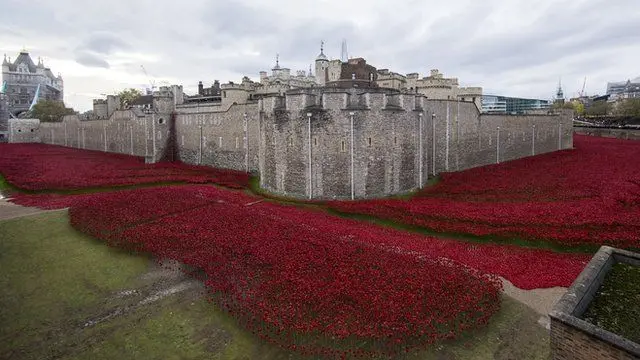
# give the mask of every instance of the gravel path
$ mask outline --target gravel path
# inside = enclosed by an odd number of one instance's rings
[[[20,206],[12,203],[2,196],[0,192],[0,221],[5,220],[16,218],[24,216],[37,214],[52,211],[50,210],[43,210],[36,208]]]
[[[537,322],[548,330],[550,329],[550,320],[548,315],[554,305],[567,290],[567,288],[561,287],[556,287],[543,289],[523,290],[516,287],[510,282],[503,278],[501,278],[503,285],[505,294],[510,297],[528,306],[541,315],[540,319]]]
[[[502,278],[504,289],[504,293],[516,300],[523,303],[542,315],[547,315],[551,310],[556,301],[566,292],[567,288],[561,287],[548,288],[544,289],[523,290],[516,287],[510,282],[507,280]]]

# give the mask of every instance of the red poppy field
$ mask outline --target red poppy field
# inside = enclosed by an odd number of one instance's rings
[[[574,135],[574,149],[482,167],[456,173],[441,174],[441,181],[407,200],[387,199],[348,202],[338,201],[327,203],[330,207],[341,212],[364,214],[430,229],[439,232],[470,234],[480,236],[515,237],[532,241],[543,240],[567,246],[604,244],[626,248],[640,248],[640,142]]]
[[[335,218],[322,212],[311,212],[294,207],[265,202],[256,203],[260,198],[208,186],[181,186],[116,192],[86,199],[69,210],[72,226],[118,247],[152,254],[160,258],[171,258],[205,271],[207,284],[217,303],[235,317],[248,329],[265,340],[304,354],[369,356],[380,353],[395,353],[457,336],[464,331],[482,326],[499,309],[501,284],[497,277],[440,257],[437,252],[416,252],[397,246],[406,235],[394,230],[382,231],[351,220]],[[438,241],[414,236],[414,242]]]
[[[107,187],[164,182],[208,183],[245,188],[249,174],[177,164],[145,165],[141,158],[37,144],[0,145],[0,173],[13,185],[26,190],[49,190],[38,194],[13,193],[11,201],[22,205],[53,209],[69,207],[71,226],[116,247],[173,259],[201,270],[213,300],[250,331],[266,340],[302,354],[369,357],[374,354],[402,352],[458,336],[468,330],[484,326],[500,308],[501,276],[520,289],[531,289],[570,285],[590,259],[590,254],[566,253],[493,243],[473,243],[413,233],[331,215],[318,205],[312,209],[280,204],[245,192],[200,184],[188,184],[114,191]],[[327,203],[331,208],[346,212],[361,213],[440,231],[552,241],[563,245],[598,244],[607,243],[620,246],[639,246],[640,146],[632,142],[575,136],[575,149],[442,176],[441,182],[408,200],[379,200]],[[104,192],[70,195],[50,191],[105,187]]]
[[[197,183],[213,183],[232,188],[243,188],[248,186],[249,174],[243,172],[177,163],[167,163],[145,164],[144,158],[127,155],[41,144],[0,144],[0,172],[9,183],[18,188],[31,191],[46,190],[75,190],[89,188],[174,182]]]

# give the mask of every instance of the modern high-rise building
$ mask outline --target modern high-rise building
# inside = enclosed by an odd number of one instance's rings
[[[549,109],[551,105],[550,100],[531,99],[510,97],[494,95],[482,95],[482,113],[507,114],[522,114],[528,111]]]
[[[38,100],[47,99],[45,100],[63,101],[63,79],[59,73],[56,77],[49,68],[44,66],[42,59],[38,59],[38,65],[35,64],[27,51],[23,50],[13,62],[7,59],[6,53],[2,65],[2,79],[6,84],[5,94],[8,102],[8,111],[16,116],[28,110],[36,94],[38,95]]]
[[[618,82],[611,82],[607,83],[607,95],[610,95],[610,99],[615,100],[629,99],[640,98],[640,77],[630,80]]]

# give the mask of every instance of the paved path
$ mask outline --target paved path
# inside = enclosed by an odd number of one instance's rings
[[[537,323],[549,330],[550,328],[550,320],[548,315],[554,305],[566,291],[568,288],[561,287],[557,287],[542,289],[525,290],[515,287],[512,283],[501,277],[503,283],[504,293],[508,296],[528,306],[536,311],[541,316]]]
[[[37,208],[27,207],[22,206],[14,204],[10,202],[0,194],[0,221],[5,220],[16,218],[24,216],[47,212],[47,210],[42,210]]]
[[[504,293],[509,296],[527,305],[542,315],[547,315],[551,310],[556,301],[566,292],[567,288],[561,287],[557,287],[541,289],[523,290],[516,287],[507,280],[503,278]]]

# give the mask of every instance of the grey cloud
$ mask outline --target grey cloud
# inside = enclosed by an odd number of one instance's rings
[[[110,68],[109,64],[107,61],[100,57],[100,55],[88,52],[77,52],[75,56],[75,61],[78,63],[89,67]]]
[[[117,35],[112,33],[104,32],[95,32],[86,37],[74,50],[75,61],[80,64],[90,67],[110,68],[109,63],[105,60],[105,56],[107,56],[118,50],[127,50],[131,48],[131,46]]]
[[[219,37],[226,35],[230,35],[236,38],[257,35],[264,35],[278,31],[278,23],[280,19],[270,16],[244,4],[239,1],[227,0],[225,1],[216,1],[210,4],[202,14],[200,19],[209,30],[207,35],[212,36],[214,40]]]
[[[121,39],[118,35],[110,33],[102,32],[92,34],[81,43],[78,48],[83,51],[86,50],[105,55],[111,54],[115,50],[127,50],[131,48],[128,43]]]
[[[404,73],[417,71],[424,75],[431,68],[438,68],[448,76],[457,76],[463,84],[480,86],[509,95],[546,96],[554,90],[559,76],[567,76],[567,83],[581,83],[585,75],[597,81],[638,76],[634,68],[620,69],[634,64],[624,58],[637,58],[640,54],[629,45],[640,43],[640,17],[637,0],[539,0],[535,6],[521,7],[517,4],[532,4],[523,0],[506,3],[497,0],[475,1],[448,0],[446,5],[399,1],[391,5],[383,1],[341,6],[340,0],[327,0],[315,3],[311,9],[283,0],[267,4],[238,0],[219,1],[191,0],[183,5],[159,0],[116,0],[112,3],[88,3],[81,11],[71,0],[60,0],[53,3],[26,4],[15,0],[5,0],[0,16],[0,26],[14,32],[3,31],[0,35],[0,43],[22,43],[23,39],[36,38],[44,45],[47,39],[55,39],[49,47],[41,46],[36,55],[60,59],[71,58],[84,65],[140,75],[139,61],[128,64],[107,61],[117,51],[154,55],[160,62],[144,64],[151,76],[179,78],[186,88],[201,80],[207,83],[214,79],[238,81],[243,74],[257,80],[259,70],[270,70],[275,61],[275,54],[280,53],[280,64],[295,70],[307,70],[318,54],[320,41],[325,40],[325,55],[339,59],[341,39],[347,38],[350,56],[361,56],[374,66]],[[242,55],[251,51],[260,55]],[[499,8],[501,18],[495,17]]]

